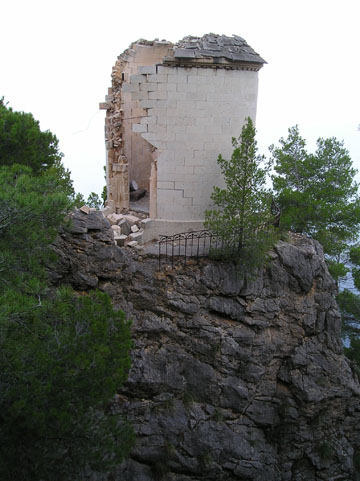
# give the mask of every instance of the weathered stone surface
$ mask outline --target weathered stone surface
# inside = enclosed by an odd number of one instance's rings
[[[138,242],[134,240],[131,241],[127,244],[128,246],[133,248],[137,246],[138,244]]]
[[[132,366],[128,381],[121,391],[114,407],[131,421],[137,434],[137,442],[128,460],[118,467],[112,478],[117,481],[154,481],[158,479],[177,481],[221,480],[290,481],[356,480],[354,457],[359,456],[360,387],[357,376],[342,352],[340,337],[340,317],[334,300],[335,286],[327,270],[319,243],[294,235],[288,243],[280,242],[271,255],[272,261],[252,279],[241,276],[234,265],[206,260],[186,266],[179,265],[173,270],[159,272],[157,260],[97,239],[95,230],[85,234],[61,233],[55,247],[61,258],[52,278],[54,283],[67,282],[81,289],[99,288],[109,293],[117,306],[122,308],[133,321],[133,337]]]
[[[87,233],[86,219],[84,218],[77,218],[74,216],[69,216],[69,222],[66,228],[67,231],[73,234],[80,234]]]
[[[112,213],[108,215],[107,218],[110,222],[110,223],[114,225],[117,224],[123,219],[123,215],[121,214]]]
[[[129,236],[133,241],[142,242],[143,231],[138,229],[138,231],[131,233]]]
[[[99,230],[106,229],[110,226],[110,222],[105,218],[104,217],[101,212],[97,211],[95,212],[89,212],[86,219],[86,226],[88,230]]]
[[[114,236],[114,240],[117,245],[117,246],[123,247],[125,243],[125,241],[127,238],[127,236],[126,235],[118,234]]]
[[[125,235],[129,235],[131,232],[131,227],[127,220],[125,219],[121,219],[118,224],[121,229],[121,233]]]
[[[109,207],[107,206],[103,208],[100,211],[105,217],[114,212],[113,211],[110,207]]]
[[[210,298],[208,306],[211,312],[212,311],[222,314],[226,317],[230,317],[230,319],[243,320],[244,316],[244,310],[241,304],[237,300],[225,298],[218,296],[214,296]]]
[[[90,210],[90,207],[86,206],[88,205],[83,205],[79,210],[84,213],[87,214],[89,214]]]
[[[131,226],[140,222],[140,219],[137,217],[133,215],[129,214],[126,214],[123,216]]]
[[[78,208],[68,216],[68,224],[66,228],[67,231],[73,234],[84,234],[88,232],[88,230],[97,230],[106,232],[106,231],[110,225],[109,221],[105,218],[100,211],[91,211],[85,212],[79,209]]]

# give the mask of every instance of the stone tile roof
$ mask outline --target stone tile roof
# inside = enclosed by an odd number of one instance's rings
[[[174,46],[174,55],[175,59],[182,59],[190,61],[192,60],[196,62],[197,59],[207,59],[212,58],[212,63],[217,63],[217,59],[225,59],[231,63],[248,63],[263,64],[267,62],[250,47],[244,39],[236,35],[229,37],[210,33],[200,37],[186,36]]]

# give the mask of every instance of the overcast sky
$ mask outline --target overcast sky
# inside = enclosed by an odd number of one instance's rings
[[[351,154],[355,166],[360,170],[360,132],[356,129],[360,121],[360,0],[225,0],[214,2],[210,0],[185,0],[174,2],[167,0],[45,0],[3,0],[1,4],[0,49],[0,92],[14,109],[32,113],[40,123],[43,130],[49,129],[59,138],[65,165],[71,170],[76,190],[87,196],[90,191],[101,192],[103,184],[103,166],[105,162],[104,131],[104,111],[98,111],[98,103],[103,101],[111,82],[111,70],[118,56],[136,39],[165,39],[175,42],[187,35],[201,36],[209,32],[228,35],[236,34],[244,38],[268,63],[260,72],[257,121],[258,141],[261,152],[267,154],[267,147],[286,135],[289,127],[297,124],[311,151],[318,137],[336,137],[344,141]]]

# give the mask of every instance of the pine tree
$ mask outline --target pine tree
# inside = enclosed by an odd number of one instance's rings
[[[39,122],[35,119],[31,113],[18,112],[14,110],[5,103],[4,98],[0,98],[0,166],[11,166],[15,164],[19,164],[28,167],[33,175],[37,176],[50,171],[57,176],[61,182],[63,191],[65,193],[75,201],[76,197],[69,170],[65,168],[62,162],[63,154],[59,149],[59,142],[56,136],[48,130],[42,132]]]
[[[266,188],[266,180],[270,165],[264,163],[264,157],[257,155],[257,144],[255,138],[256,132],[251,119],[248,118],[243,128],[239,139],[232,138],[232,144],[234,148],[231,158],[227,160],[219,155],[218,162],[225,181],[225,188],[214,187],[211,198],[216,208],[205,212],[205,226],[215,233],[221,241],[222,246],[215,254],[229,258],[236,258],[244,268],[249,269],[261,264],[264,260],[265,254],[274,241],[274,229],[272,224],[271,199],[270,190]]]
[[[338,261],[351,243],[356,240],[360,225],[360,201],[358,193],[358,185],[354,178],[357,172],[353,167],[348,151],[344,148],[343,143],[334,138],[326,139],[319,138],[317,142],[317,148],[314,154],[307,153],[305,140],[300,136],[298,126],[289,129],[288,139],[280,139],[280,147],[269,147],[273,156],[275,173],[272,178],[275,193],[281,208],[281,226],[289,230],[306,234],[318,240],[322,245],[329,259]]]
[[[13,165],[0,167],[0,438],[0,478],[5,481],[23,481],[83,479],[88,468],[105,474],[126,455],[133,443],[132,431],[125,421],[110,411],[110,406],[115,394],[126,379],[130,365],[129,350],[131,346],[130,327],[122,311],[114,310],[109,297],[102,292],[79,296],[69,288],[53,289],[49,287],[46,274],[46,263],[53,254],[50,246],[56,235],[59,226],[72,204],[58,175],[50,169],[36,176],[25,165]]]

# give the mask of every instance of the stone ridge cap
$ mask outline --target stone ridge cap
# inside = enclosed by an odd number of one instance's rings
[[[156,38],[153,40],[149,40],[143,39],[141,38],[131,44],[132,45],[139,45],[152,46],[156,44],[169,45],[173,46],[173,43],[165,39],[160,40],[157,38]]]
[[[175,58],[197,59],[206,58],[224,58],[233,62],[245,62],[261,64],[267,63],[259,54],[252,49],[242,37],[235,35],[231,37],[210,33],[203,36],[204,37],[187,36],[175,44],[173,48]]]
[[[126,58],[127,55],[130,54],[137,45],[142,46],[149,47],[153,47],[157,45],[168,45],[170,49],[171,47],[175,45],[171,42],[165,39],[159,40],[160,39],[156,38],[153,40],[148,40],[141,38],[131,43],[128,48],[123,51],[117,58],[119,60]]]
[[[149,40],[141,38],[131,43],[128,48],[123,52],[125,52],[130,49],[134,49],[132,48],[137,45],[143,46],[147,46],[152,47],[156,45],[168,45],[169,47],[173,47],[174,45],[172,42],[165,39],[159,40],[160,39],[156,38],[153,40]]]

